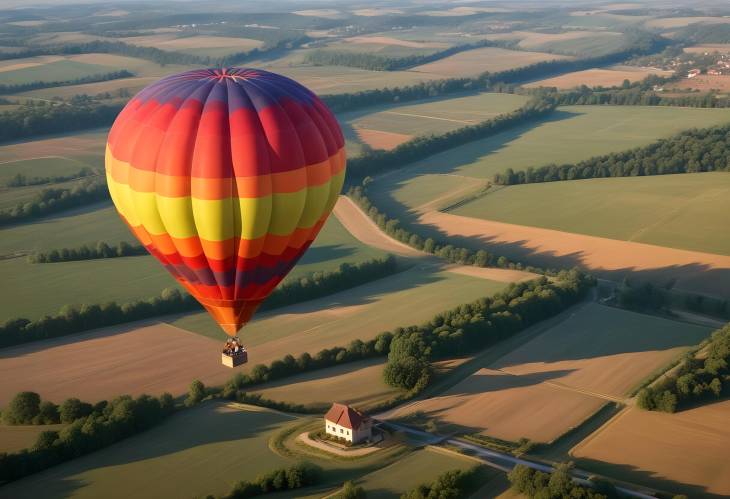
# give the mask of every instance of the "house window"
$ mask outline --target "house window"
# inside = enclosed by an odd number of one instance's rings
[[[340,429],[340,433],[344,433],[344,431],[341,427]]]
[[[350,435],[350,431],[348,429],[347,434],[348,435]]]

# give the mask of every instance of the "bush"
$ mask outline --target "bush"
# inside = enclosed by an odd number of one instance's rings
[[[221,497],[221,499],[243,499],[286,490],[293,490],[316,484],[321,480],[321,469],[315,465],[305,462],[286,468],[277,469],[256,478],[253,482],[245,481],[238,482],[234,487],[231,492]]]
[[[80,418],[88,416],[92,411],[93,409],[91,404],[83,402],[76,398],[69,398],[61,404],[59,410],[60,422],[65,423],[70,423]]]
[[[352,481],[346,481],[343,485],[343,487],[341,491],[332,497],[332,499],[366,499],[367,495],[364,488],[360,486],[356,486]]]
[[[508,476],[512,489],[530,498],[549,499],[575,498],[596,499],[611,499],[620,497],[610,483],[596,482],[596,489],[582,486],[573,482],[571,475],[572,463],[563,463],[557,465],[552,473],[547,473],[529,468],[521,464],[514,467]]]
[[[40,413],[40,396],[34,392],[25,391],[16,394],[8,406],[4,409],[2,414],[4,423],[10,425],[33,424],[34,420]]]
[[[189,388],[188,395],[185,401],[185,405],[189,407],[199,404],[207,395],[205,386],[202,382],[198,380],[194,380],[191,384]]]
[[[401,495],[401,499],[459,499],[465,497],[478,486],[477,476],[479,468],[478,466],[466,471],[459,470],[449,471],[438,476],[432,483],[421,485],[410,491]]]

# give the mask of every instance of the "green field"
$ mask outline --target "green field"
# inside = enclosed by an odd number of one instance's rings
[[[730,109],[693,109],[669,107],[616,106],[562,106],[546,120],[527,124],[486,139],[473,142],[430,157],[413,165],[411,171],[435,173],[453,173],[482,178],[491,178],[494,174],[510,168],[521,170],[531,166],[536,167],[552,163],[572,163],[595,156],[642,146],[692,127],[709,127],[730,121]]]
[[[0,274],[14,291],[5,297],[6,306],[0,312],[0,322],[19,316],[34,318],[57,311],[65,304],[98,303],[112,300],[124,302],[158,295],[166,287],[176,286],[176,282],[152,256],[143,256],[45,264],[31,264],[22,256],[0,260]],[[64,216],[50,217],[4,229],[0,244],[0,256],[55,248],[72,247],[104,241],[114,245],[120,241],[135,242],[134,238],[110,204],[100,204]],[[352,237],[335,218],[331,217],[313,245],[289,276],[294,277],[321,270],[333,270],[343,263],[354,263],[385,255],[382,251],[364,245]]]
[[[363,140],[357,135],[357,129],[362,129],[414,136],[433,134],[441,134],[455,129],[474,124],[499,115],[515,110],[526,102],[527,97],[513,94],[481,93],[479,94],[422,101],[414,104],[401,105],[376,106],[363,110],[339,114],[338,119],[343,127],[343,131],[348,142],[348,153],[353,154],[360,153]],[[368,144],[375,149],[379,148],[377,143]]]
[[[448,471],[459,470],[467,470],[478,465],[474,460],[426,448],[414,452],[388,466],[367,475],[357,481],[357,485],[362,486],[366,491],[368,499],[397,499],[404,493],[422,484],[430,483],[439,475]]]
[[[106,73],[114,70],[102,65],[94,64],[90,64],[64,59],[40,65],[13,70],[0,72],[0,84],[10,85],[15,84],[22,84],[40,81],[44,82],[70,80],[78,78]]]
[[[11,174],[17,173],[26,168],[30,169],[33,175],[52,175],[60,165],[65,164],[75,168],[77,167],[61,161],[61,159],[80,162],[95,168],[103,168],[107,129],[102,128],[93,130],[64,134],[59,134],[39,139],[0,145],[0,172],[5,172],[4,168],[19,168]]]
[[[36,177],[59,176],[66,176],[74,174],[84,168],[93,167],[99,168],[102,165],[94,165],[89,162],[81,161],[73,158],[57,157],[44,157],[31,159],[11,161],[0,163],[0,185],[5,183],[15,176],[21,174],[29,178]]]
[[[455,209],[453,214],[610,238],[726,255],[730,254],[730,172],[707,173],[583,180],[512,186],[495,191]]]
[[[197,408],[185,411],[160,426],[102,450],[3,487],[2,494],[15,498],[67,498],[130,497],[147,498],[170,497],[195,497],[228,492],[237,480],[253,479],[259,474],[272,469],[291,465],[294,461],[275,454],[268,447],[268,438],[293,418],[275,412],[256,408],[241,409],[210,403]]]
[[[346,363],[342,365],[288,377],[284,380],[268,383],[255,388],[250,392],[259,394],[269,399],[297,404],[320,406],[326,410],[333,401],[349,404],[364,410],[389,400],[402,391],[385,384],[382,377],[382,372],[385,365],[385,358],[376,358],[363,361]]]
[[[435,272],[428,268],[412,268],[396,275],[378,280],[334,295],[278,310],[259,313],[258,319],[245,326],[241,333],[245,343],[249,347],[266,346],[270,351],[260,348],[256,351],[263,355],[279,358],[285,354],[308,351],[313,354],[325,347],[345,346],[355,339],[367,340],[382,332],[396,327],[418,324],[429,319],[437,313],[484,296],[489,296],[505,288],[506,284],[444,271]],[[223,337],[220,329],[206,313],[185,316],[173,321],[173,325],[218,339]]]
[[[618,51],[623,48],[625,41],[623,36],[618,36],[597,32],[595,35],[563,40],[555,40],[539,45],[529,46],[534,50],[559,53],[569,55],[594,57]]]
[[[319,427],[321,419],[301,419],[262,408],[237,404],[207,403],[176,415],[159,426],[94,453],[60,465],[22,480],[3,486],[3,497],[24,498],[123,498],[156,499],[162,497],[204,497],[209,494],[221,495],[228,492],[239,480],[253,480],[259,475],[274,469],[291,466],[303,458],[321,467],[324,472],[322,484],[306,489],[276,494],[277,498],[323,497],[347,479],[355,479],[391,463],[405,448],[400,445],[354,461],[342,461],[303,454],[298,447],[294,454],[286,457],[272,450],[270,444],[271,438],[288,425],[311,422],[308,427]],[[455,468],[461,466],[457,457],[451,459]],[[292,442],[286,445],[290,449],[296,445]]]

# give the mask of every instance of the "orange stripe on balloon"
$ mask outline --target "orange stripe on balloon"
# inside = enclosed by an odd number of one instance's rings
[[[213,200],[223,199],[235,195],[240,198],[254,198],[267,196],[272,194],[297,192],[305,188],[318,186],[327,182],[335,175],[339,174],[345,167],[344,150],[341,150],[324,162],[306,166],[306,175],[302,175],[301,169],[267,175],[244,177],[235,177],[235,192],[230,182],[224,182],[217,178],[207,178],[169,175],[138,168],[116,159],[112,155],[109,159],[109,166],[113,180],[119,183],[129,185],[135,192],[154,192],[165,197],[184,197],[191,196],[198,199]]]

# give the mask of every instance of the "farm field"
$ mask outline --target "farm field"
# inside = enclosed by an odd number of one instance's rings
[[[661,285],[672,285],[675,291],[705,294],[723,298],[730,298],[730,257],[716,254],[697,252],[598,237],[460,216],[449,213],[433,211],[420,215],[418,221],[428,234],[441,237],[447,235],[465,246],[490,250],[519,261],[529,261],[532,265],[567,267],[578,266],[589,270],[595,274],[618,282],[627,277],[643,282],[652,281]]]
[[[257,319],[247,325],[243,335],[246,346],[256,347],[254,364],[260,361],[267,362],[289,353],[294,355],[307,351],[312,354],[323,348],[335,346],[345,346],[355,339],[367,340],[391,328],[416,324],[429,319],[437,313],[484,296],[489,296],[503,289],[508,284],[426,267],[422,268],[415,267],[406,271],[356,287],[341,293],[280,309],[258,313]],[[222,333],[206,314],[201,313],[183,317],[172,321],[173,325],[218,339],[223,338]]]
[[[66,160],[73,160],[85,163],[92,167],[103,168],[104,160],[104,152],[108,128],[57,135],[39,139],[0,145],[0,172],[5,172],[3,168],[8,167],[32,165],[34,175],[52,174],[55,167],[61,162],[56,162],[53,158],[62,158]],[[18,165],[12,163],[15,161],[34,162]]]
[[[523,86],[527,88],[546,87],[555,87],[559,89],[569,89],[584,85],[591,87],[601,86],[605,87],[620,86],[624,80],[628,80],[632,82],[640,81],[650,75],[668,76],[673,73],[670,71],[664,71],[651,68],[643,68],[624,66],[616,66],[608,68],[602,69],[597,68],[574,72],[526,84]]]
[[[730,414],[730,400],[723,400],[673,414],[644,411],[634,407],[627,408],[592,435],[572,449],[571,454],[579,467],[600,473],[609,473],[614,477],[698,498],[708,497],[725,497],[730,494],[730,461],[726,460],[730,437],[730,429],[727,424]]]
[[[595,156],[642,146],[692,127],[708,127],[730,121],[730,109],[695,109],[630,106],[565,106],[552,113],[547,119],[510,130],[489,138],[472,142],[432,156],[408,167],[409,173],[450,173],[481,178],[492,178],[494,174],[512,168],[517,171],[525,169],[530,166],[536,167],[552,163],[560,164],[577,162]]]
[[[7,306],[0,311],[0,322],[20,316],[32,319],[57,311],[66,304],[96,303],[115,300],[120,303],[156,296],[165,288],[177,286],[176,282],[152,256],[144,256],[39,264],[28,263],[23,255],[28,252],[78,246],[85,244],[96,245],[96,241],[104,241],[113,246],[122,241],[138,244],[110,204],[102,203],[86,209],[64,213],[70,214],[39,219],[33,222],[14,226],[4,229],[0,247],[0,255],[21,255],[15,258],[0,260],[0,272],[8,284],[16,291],[5,298]],[[364,245],[348,233],[335,217],[331,217],[310,249],[291,272],[288,278],[296,278],[315,271],[335,270],[342,263],[355,263],[386,255],[384,251]],[[83,286],[69,286],[69,276],[83,276]],[[38,236],[40,228],[44,237]],[[42,287],[38,287],[39,282],[45,283]]]
[[[31,447],[36,443],[39,434],[47,430],[57,431],[66,426],[61,424],[55,425],[24,425],[20,426],[0,424],[0,454],[4,452],[14,452]]]
[[[486,71],[495,72],[502,71],[543,61],[568,58],[566,56],[537,52],[517,51],[492,47],[485,47],[461,52],[436,61],[411,68],[409,72],[434,74],[443,77],[461,77],[477,75]]]
[[[719,24],[730,23],[730,18],[724,17],[699,16],[695,17],[669,17],[649,20],[645,22],[645,26],[652,28],[669,29],[680,28],[688,26],[692,24]]]
[[[467,470],[478,465],[475,461],[429,448],[416,451],[388,466],[380,469],[361,478],[356,484],[363,487],[366,491],[368,499],[398,499],[404,493],[422,484],[427,483],[439,475],[448,471],[457,470]],[[491,469],[488,473],[489,478],[494,478],[501,473]]]
[[[619,398],[630,395],[633,390],[652,373],[675,360],[710,335],[712,329],[704,327],[591,303],[577,311],[560,324],[506,355],[492,365],[496,369],[516,376],[537,376],[560,372],[565,374],[552,378],[555,383],[583,391]]]
[[[143,498],[204,496],[208,494],[220,495],[228,492],[238,480],[251,479],[269,470],[294,464],[294,460],[281,457],[268,448],[268,439],[293,418],[289,416],[257,407],[208,403],[177,415],[159,426],[112,446],[19,481],[3,486],[2,493],[14,498],[113,498],[134,497]]]
[[[610,400],[620,401],[637,385],[658,368],[662,367],[707,336],[710,329],[611,308],[591,303],[582,306],[543,333],[489,365],[484,367],[439,396],[394,411],[394,417],[416,414],[436,422],[440,432],[483,433],[493,437],[514,441],[524,437],[541,442],[551,442],[592,415]]]
[[[690,89],[702,92],[707,92],[713,90],[717,90],[724,93],[730,92],[730,75],[711,75],[701,74],[690,79],[688,78],[684,78],[673,84],[666,90],[670,91],[674,89],[683,90]]]
[[[30,179],[34,177],[70,176],[77,173],[84,168],[93,168],[101,171],[103,165],[94,164],[90,161],[82,161],[72,158],[68,158],[57,156],[49,156],[31,159],[11,160],[0,163],[0,184],[4,184],[17,175],[22,175]]]
[[[245,52],[263,46],[263,42],[254,39],[233,37],[200,35],[192,36],[181,36],[177,33],[171,32],[122,38],[119,40],[132,45],[154,47],[163,50],[206,56],[218,57],[240,52]]]
[[[327,50],[363,53],[371,53],[391,57],[402,57],[414,55],[427,55],[449,47],[449,43],[428,41],[429,42],[420,42],[401,40],[387,36],[355,36],[328,43],[323,49]]]
[[[67,59],[59,58],[60,59],[37,65],[31,65],[23,66],[23,63],[16,62],[17,69],[11,69],[12,66],[2,66],[0,70],[0,84],[6,85],[23,84],[38,81],[46,82],[51,81],[68,80],[90,76],[105,73],[112,71],[108,67],[96,64],[89,64]]]
[[[707,44],[702,44],[684,48],[683,51],[689,53],[712,53],[716,52],[723,53],[730,53],[730,43],[705,43]]]
[[[248,391],[253,394],[259,394],[268,399],[296,404],[319,406],[326,410],[333,401],[349,404],[361,410],[365,410],[391,399],[402,391],[383,382],[382,373],[386,362],[385,358],[376,358],[346,364],[288,377],[283,380],[264,384]]]
[[[415,136],[431,134],[441,134],[461,127],[475,124],[488,119],[517,109],[527,101],[527,97],[513,94],[481,93],[480,94],[423,101],[414,104],[379,106],[337,115],[348,143],[348,154],[360,153],[363,143],[375,149],[390,149]]]
[[[233,371],[220,364],[220,343],[155,321],[148,321],[131,325],[121,325],[58,338],[34,342],[3,349],[0,355],[0,406],[5,406],[17,392],[25,390],[35,391],[45,399],[60,403],[67,398],[74,397],[93,402],[123,394],[138,395],[144,393],[158,395],[167,392],[177,395],[184,394],[194,378],[211,385],[221,385],[233,375]]]
[[[726,229],[730,224],[730,174],[723,172],[583,180],[519,185],[496,190],[456,208],[452,213],[463,216],[615,239],[730,256],[730,235]]]

